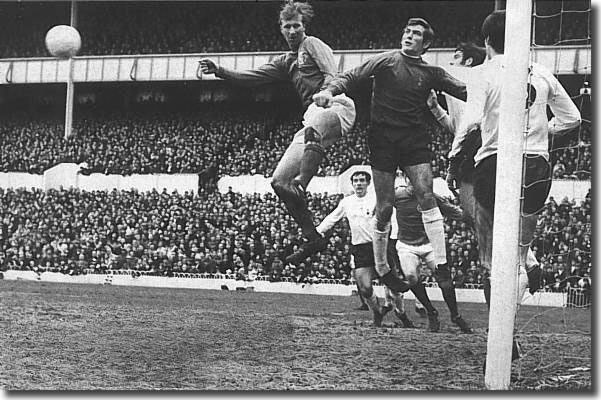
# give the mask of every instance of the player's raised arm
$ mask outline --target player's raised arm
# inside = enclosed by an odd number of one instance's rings
[[[459,80],[454,77],[442,68],[438,68],[437,79],[436,85],[435,89],[442,91],[454,97],[463,101],[466,101],[467,97],[467,93],[466,84]]]
[[[487,90],[489,85],[488,78],[482,74],[481,74],[478,79],[471,79],[467,86],[467,99],[463,119],[456,134],[466,136],[469,132],[481,126],[484,115],[484,111],[487,98]],[[474,73],[480,73],[480,67],[476,67],[472,69]]]
[[[314,95],[313,99],[318,106],[323,107],[329,107],[332,101],[332,97],[346,92],[355,86],[364,79],[368,79],[382,69],[388,67],[390,60],[390,52],[377,55],[359,66],[335,77],[327,84],[322,87],[322,91]]]
[[[227,80],[233,81],[238,84],[245,86],[255,86],[266,83],[289,81],[286,66],[284,62],[285,54],[276,58],[272,61],[261,66],[255,69],[247,70],[235,70],[226,68],[217,64],[212,60],[203,58],[200,62],[202,72],[208,74],[213,74],[217,77]]]

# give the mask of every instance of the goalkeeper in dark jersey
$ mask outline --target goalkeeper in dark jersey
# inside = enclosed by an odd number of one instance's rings
[[[434,31],[428,22],[420,18],[410,18],[404,29],[401,44],[401,49],[378,54],[361,65],[331,80],[325,89],[312,97],[318,105],[326,108],[332,106],[335,96],[346,92],[360,82],[373,77],[373,85],[371,105],[371,126],[367,136],[375,190],[377,198],[376,217],[373,236],[375,267],[383,282],[393,290],[408,290],[392,274],[386,260],[388,237],[394,200],[394,181],[397,168],[402,169],[410,179],[420,208],[426,234],[432,246],[437,265],[435,272],[438,282],[451,279],[446,254],[443,218],[433,193],[433,180],[431,162],[433,154],[429,147],[431,140],[426,128],[427,99],[432,89],[445,92],[462,100],[466,100],[466,86],[440,67],[427,64],[421,57],[431,45],[434,37]]]

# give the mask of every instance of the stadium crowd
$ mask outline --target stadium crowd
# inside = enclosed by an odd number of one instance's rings
[[[268,2],[211,3],[199,2],[78,2],[77,25],[83,39],[80,55],[104,55],[276,51],[287,49],[277,30],[276,18],[281,2]],[[461,41],[478,40],[481,21],[491,10],[494,2],[470,1],[459,2],[429,1],[425,5],[420,2],[364,1],[339,2],[335,1],[314,1],[316,16],[310,28],[310,34],[317,36],[337,50],[362,49],[388,49],[398,47],[400,39],[400,25],[410,17],[426,15],[438,34],[432,47],[453,47]],[[47,57],[43,39],[46,31],[55,24],[70,24],[70,2],[2,2],[0,6],[0,57]],[[560,1],[538,2],[536,11],[534,44],[539,45],[570,44],[590,44],[590,13],[581,12],[590,9],[590,1],[573,0],[568,2]]]
[[[334,278],[348,284],[350,278],[350,230],[346,222],[340,224],[330,233],[328,248],[297,267],[284,264],[283,259],[297,249],[301,238],[296,225],[273,194],[242,195],[231,191],[224,193],[201,190],[197,193],[118,191],[40,190],[0,189],[0,269],[51,271],[74,274],[112,270],[131,270],[146,274],[169,276],[179,273],[231,274],[243,279],[266,275],[271,281],[290,280],[315,283]],[[581,202],[550,199],[541,217],[543,222],[538,229],[533,248],[545,272],[545,283],[549,290],[560,290],[568,286],[590,284],[591,264],[591,193]],[[465,222],[447,221],[445,227],[448,240],[448,254],[456,287],[479,287],[483,272],[478,259],[477,243],[472,230]],[[309,194],[309,202],[318,222],[338,204],[341,195]],[[432,271],[425,267],[421,272],[424,282],[434,282]]]
[[[274,116],[266,112],[221,111],[190,113],[147,113],[98,113],[74,119],[74,137],[63,140],[63,122],[53,117],[37,117],[30,114],[14,113],[0,120],[0,171],[26,172],[37,174],[61,162],[87,163],[87,172],[124,175],[158,173],[198,173],[207,181],[215,182],[218,176],[233,176],[255,174],[270,176],[292,137],[300,126],[299,120],[289,116]],[[590,142],[590,124],[585,123],[579,131],[570,135],[570,140],[553,152],[554,178],[589,179],[592,168],[592,156]],[[368,164],[366,138],[368,122],[360,119],[349,134],[327,151],[327,162],[322,163],[318,176],[338,175],[350,166]],[[453,137],[441,133],[440,128],[433,122],[430,126],[434,152],[433,171],[435,176],[444,176],[447,166],[447,156]]]

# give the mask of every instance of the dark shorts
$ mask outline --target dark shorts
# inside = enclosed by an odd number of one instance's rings
[[[532,214],[541,210],[544,205],[550,191],[551,183],[551,169],[549,164],[544,157],[537,155],[524,155],[525,174],[524,183],[521,193],[523,199],[522,212],[528,214]],[[475,168],[473,175],[474,195],[479,204],[494,213],[497,156],[496,154],[481,161],[479,165]]]
[[[481,133],[479,129],[469,132],[462,145],[462,148],[458,155],[461,160],[458,170],[457,178],[460,183],[464,182],[471,183],[473,179],[474,163],[474,158],[482,143],[481,138]]]
[[[428,146],[431,140],[429,135],[425,129],[419,129],[409,132],[405,131],[391,132],[392,128],[384,127],[374,124],[370,130],[367,139],[370,155],[370,165],[377,170],[388,172],[395,173],[398,167],[410,166],[428,163],[432,160],[433,155]]]
[[[351,250],[354,257],[355,268],[375,268],[375,263],[372,243],[363,243],[365,244],[353,245]],[[390,240],[387,247],[387,258],[389,266],[397,271],[400,271],[400,263],[396,249],[396,240]]]

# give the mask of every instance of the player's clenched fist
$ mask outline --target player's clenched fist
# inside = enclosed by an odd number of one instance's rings
[[[218,67],[212,60],[208,59],[201,59],[200,62],[201,70],[203,74],[214,74],[218,71]]]
[[[326,108],[331,107],[331,106],[333,102],[333,97],[331,92],[327,90],[323,90],[314,95],[313,96],[312,98],[316,105],[320,107]]]

